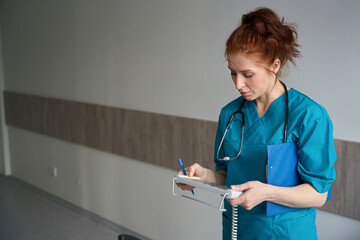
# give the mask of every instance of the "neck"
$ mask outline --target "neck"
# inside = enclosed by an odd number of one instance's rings
[[[273,87],[267,92],[258,98],[254,100],[260,118],[265,115],[266,112],[272,103],[279,97],[286,92],[283,86],[280,81],[276,81],[276,83],[274,87]]]

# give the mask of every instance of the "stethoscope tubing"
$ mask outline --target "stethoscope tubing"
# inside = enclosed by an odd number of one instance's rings
[[[242,109],[246,101],[247,100],[243,99],[240,105],[239,110],[235,111],[230,117],[227,123],[226,128],[223,135],[218,148],[217,153],[217,159],[220,161],[224,161],[233,160],[239,157],[241,153],[242,149],[245,121],[245,115]],[[241,137],[241,141],[239,150],[238,154],[234,157],[231,158],[226,156],[222,158],[219,157],[219,153],[224,140],[231,123],[236,114],[238,114],[239,112],[242,116],[242,124]],[[288,93],[286,85],[281,81],[280,82],[283,86],[285,90],[286,103],[285,110],[285,124],[283,136],[284,136],[283,140],[283,144],[287,142],[287,130],[288,124],[289,112]]]

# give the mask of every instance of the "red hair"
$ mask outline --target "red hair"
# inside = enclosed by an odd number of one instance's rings
[[[294,24],[284,24],[284,18],[280,19],[276,13],[270,9],[266,8],[258,8],[256,10],[242,16],[241,25],[231,34],[226,43],[226,49],[225,54],[226,58],[229,54],[240,53],[255,58],[257,62],[270,66],[276,59],[280,59],[280,69],[289,61],[295,65],[295,58],[301,56],[300,52],[297,48],[300,46],[297,42],[297,34]]]

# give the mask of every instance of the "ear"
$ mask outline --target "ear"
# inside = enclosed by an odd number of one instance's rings
[[[275,73],[277,73],[279,71],[281,64],[280,60],[279,59],[275,59],[275,60],[271,66],[270,69]]]

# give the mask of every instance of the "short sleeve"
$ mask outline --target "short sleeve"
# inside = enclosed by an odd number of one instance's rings
[[[331,121],[324,108],[321,117],[306,124],[302,125],[301,133],[297,144],[298,146],[298,154],[299,158],[298,169],[299,174],[302,181],[308,183],[314,187],[318,192],[323,193],[329,191],[332,183],[335,179],[336,175],[335,172],[334,163],[336,159],[336,155],[333,136],[333,127]]]
[[[215,171],[223,171],[227,172],[227,166],[225,162],[226,161],[219,161],[217,157],[217,153],[221,140],[223,133],[222,126],[224,126],[223,124],[223,120],[222,113],[220,113],[219,120],[218,122],[216,135],[215,142],[214,155]],[[223,147],[222,147],[219,152],[219,156],[225,156],[224,149]]]

